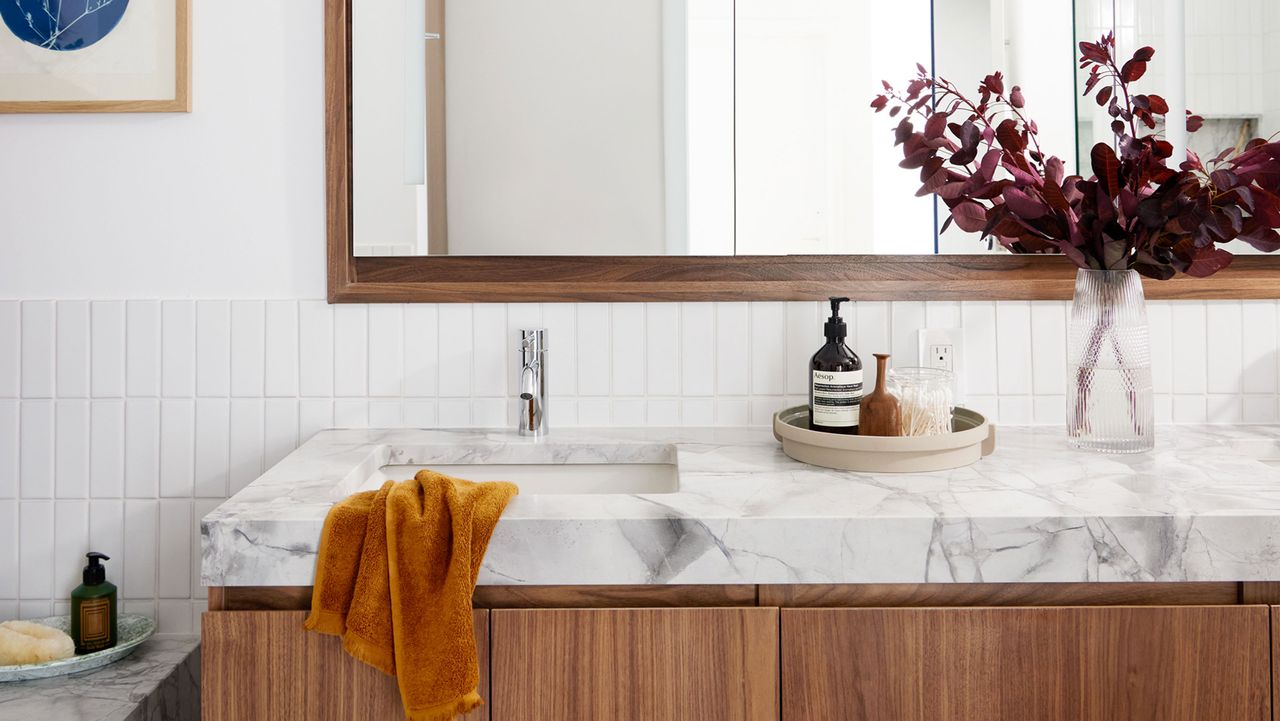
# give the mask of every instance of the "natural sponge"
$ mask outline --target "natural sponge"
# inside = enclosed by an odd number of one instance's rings
[[[74,643],[69,635],[58,629],[36,623],[25,621],[9,621],[0,624],[0,666],[41,663],[71,657],[74,653]]]

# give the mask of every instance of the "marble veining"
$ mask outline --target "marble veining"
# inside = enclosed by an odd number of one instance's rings
[[[0,721],[198,721],[200,701],[199,639],[195,637],[150,638],[128,657],[105,667],[74,675],[0,684]]]
[[[203,519],[203,580],[206,585],[310,585],[324,515],[335,501],[360,487],[376,469],[391,463],[671,463],[678,467],[679,491],[659,494],[521,495],[510,504],[493,537],[481,573],[480,584],[621,584],[1218,581],[1280,580],[1280,471],[1261,461],[1280,458],[1280,426],[1173,426],[1159,428],[1156,450],[1139,456],[1108,456],[1069,450],[1059,427],[1000,427],[996,452],[971,466],[949,471],[912,474],[864,474],[811,467],[784,456],[768,429],[654,429],[558,430],[542,442],[503,432],[424,430],[343,430],[322,432]]]

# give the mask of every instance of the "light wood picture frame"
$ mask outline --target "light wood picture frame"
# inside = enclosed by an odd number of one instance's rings
[[[191,112],[191,0],[62,0],[55,5],[41,0],[0,0],[0,114]],[[130,72],[94,73],[94,62],[130,64],[130,42],[137,42],[136,51],[143,59],[160,55],[158,63],[137,62]],[[100,12],[107,16],[96,27],[78,22]],[[161,68],[148,74],[135,69],[150,65]],[[153,92],[131,92],[143,87],[155,88]],[[172,76],[169,72],[168,54],[172,53]],[[23,74],[23,67],[36,71]]]

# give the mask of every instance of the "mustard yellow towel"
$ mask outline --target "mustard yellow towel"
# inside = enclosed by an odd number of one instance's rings
[[[306,629],[342,637],[344,649],[355,658],[396,677],[409,721],[443,721],[467,712],[482,703],[477,692],[479,677],[472,619],[471,599],[487,544],[499,518],[518,488],[508,482],[475,483],[421,470],[412,481],[386,482],[379,490],[357,493],[332,507],[326,519],[319,549],[311,612],[306,622]]]

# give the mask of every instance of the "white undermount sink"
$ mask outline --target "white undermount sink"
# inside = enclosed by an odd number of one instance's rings
[[[364,490],[377,488],[387,480],[403,480],[413,478],[418,471],[427,469],[458,478],[475,481],[509,481],[515,483],[523,494],[650,494],[671,493],[678,490],[677,467],[672,463],[549,463],[405,464],[389,464],[377,469],[363,485]]]

